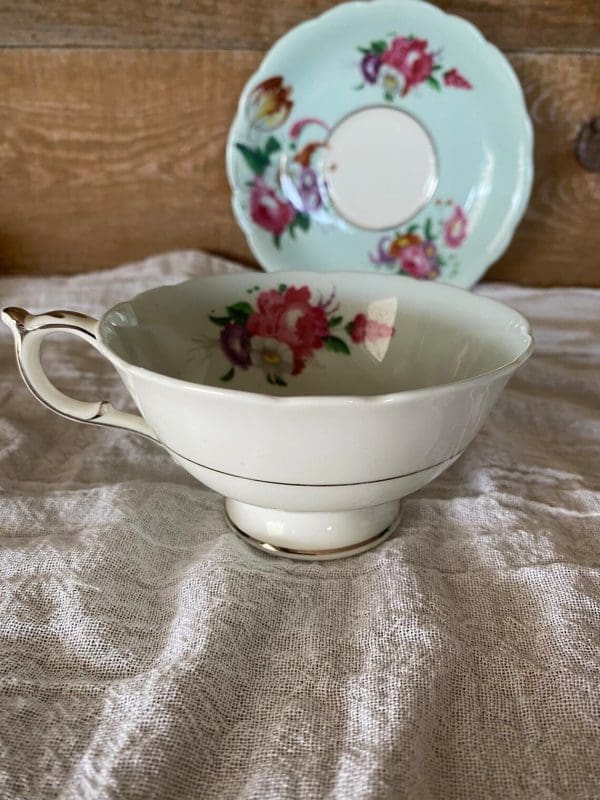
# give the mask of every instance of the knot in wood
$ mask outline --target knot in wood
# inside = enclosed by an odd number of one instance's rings
[[[576,157],[580,165],[586,170],[592,172],[600,172],[600,116],[597,116],[582,124],[576,138],[574,148]]]

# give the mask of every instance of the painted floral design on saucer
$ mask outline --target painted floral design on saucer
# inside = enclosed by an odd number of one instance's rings
[[[343,4],[294,29],[275,44],[245,88],[228,139],[227,164],[235,214],[259,263],[268,271],[296,269],[370,271],[405,274],[421,280],[436,280],[469,288],[505,250],[526,207],[532,183],[532,131],[521,89],[508,60],[470,24],[420,0],[376,0]]]
[[[433,51],[427,39],[421,39],[414,36],[391,34],[386,39],[373,41],[366,47],[360,47],[361,58],[360,67],[363,79],[356,88],[360,90],[369,85],[381,85],[383,89],[383,99],[392,103],[398,95],[405,97],[412,90],[423,84],[439,92],[443,87],[472,90],[474,86],[456,68],[444,69],[442,59],[442,50]]]

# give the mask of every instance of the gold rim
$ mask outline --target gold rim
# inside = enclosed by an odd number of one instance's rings
[[[396,519],[382,531],[367,539],[352,545],[336,548],[317,550],[307,550],[276,546],[252,536],[245,532],[237,526],[226,511],[226,519],[233,532],[245,542],[255,548],[271,554],[291,557],[316,558],[350,555],[354,552],[361,552],[375,546],[389,536],[396,527],[398,519]]]

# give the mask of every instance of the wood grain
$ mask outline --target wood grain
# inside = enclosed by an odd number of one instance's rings
[[[250,253],[232,215],[224,166],[224,143],[239,92],[262,55],[248,51],[0,50],[0,269],[4,272],[74,272],[112,265],[174,248],[203,248],[251,263]],[[600,107],[599,56],[570,54],[515,54],[512,59],[524,85],[536,129],[536,184],[529,212],[508,252],[488,276],[525,283],[600,285],[599,173],[586,173],[573,157],[573,141],[581,121],[597,114]]]
[[[269,0],[105,0],[101,3],[90,0],[62,0],[56,3],[45,0],[19,0],[19,2],[0,2],[0,46],[53,46],[76,47],[233,49],[264,50],[291,27],[337,4],[328,0],[288,0],[277,2]],[[438,6],[471,20],[489,38],[504,50],[537,49],[584,49],[600,51],[600,15],[597,0],[464,0],[439,0]]]
[[[560,55],[523,55],[513,55],[511,60],[521,80],[535,131],[535,182],[528,210],[507,253],[487,274],[486,278],[542,285],[600,285],[600,174],[585,171],[575,158],[574,143],[582,121],[594,116],[600,108],[600,56],[568,54]]]
[[[0,270],[73,272],[103,266],[174,248],[202,247],[250,258],[243,236],[233,221],[224,168],[224,140],[242,84],[260,58],[254,53],[219,52],[0,50],[0,180]]]

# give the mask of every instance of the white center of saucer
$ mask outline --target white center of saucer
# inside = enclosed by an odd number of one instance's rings
[[[411,218],[430,201],[435,191],[438,179],[436,154],[429,134],[414,117],[396,108],[377,106],[360,110],[344,118],[334,129],[330,135],[323,162],[324,174],[331,202],[340,216],[355,226],[372,230],[380,230],[398,226]]]

